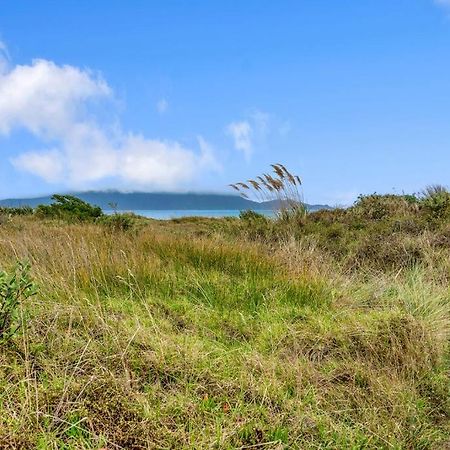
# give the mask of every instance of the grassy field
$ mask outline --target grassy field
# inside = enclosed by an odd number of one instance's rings
[[[16,261],[28,261],[38,293],[20,303],[15,320],[19,327],[12,337],[0,343],[0,449],[18,449],[204,449],[429,449],[450,448],[448,358],[450,279],[450,222],[400,199],[384,198],[366,201],[351,210],[323,211],[290,221],[276,222],[249,213],[240,219],[189,219],[166,222],[138,219],[125,231],[96,223],[69,223],[26,215],[4,218],[0,226],[0,267],[12,273]]]

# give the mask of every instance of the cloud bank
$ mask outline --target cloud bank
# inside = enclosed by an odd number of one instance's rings
[[[26,130],[45,144],[45,148],[31,149],[20,154],[10,161],[17,169],[28,172],[50,183],[58,183],[71,188],[88,188],[96,183],[108,180],[131,189],[176,189],[196,176],[204,170],[214,170],[218,166],[211,149],[202,137],[198,138],[198,150],[190,149],[175,141],[148,138],[140,134],[123,131],[120,126],[103,122],[95,107],[105,102],[112,103],[113,91],[102,78],[93,72],[68,65],[59,65],[47,60],[35,60],[30,64],[10,67],[6,47],[2,44],[0,48],[0,135],[9,136],[17,130]]]

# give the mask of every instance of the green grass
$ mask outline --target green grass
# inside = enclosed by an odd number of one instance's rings
[[[316,449],[442,448],[449,443],[449,386],[448,382],[449,292],[441,266],[435,270],[430,264],[445,257],[433,251],[427,264],[401,266],[402,270],[375,271],[370,263],[347,270],[350,250],[343,256],[321,243],[329,225],[308,222],[296,241],[249,238],[240,220],[195,220],[166,223],[143,221],[127,232],[111,232],[100,225],[44,222],[31,218],[15,217],[0,229],[0,264],[9,269],[17,259],[30,261],[39,294],[23,303],[21,311],[26,324],[11,342],[0,347],[0,448],[79,449],[121,448]]]

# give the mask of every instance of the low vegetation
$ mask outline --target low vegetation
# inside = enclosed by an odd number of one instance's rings
[[[23,318],[21,306],[22,301],[27,299],[35,294],[35,289],[32,281],[29,275],[29,266],[19,262],[11,274],[4,272],[0,272],[0,343],[4,344],[11,340],[21,325],[23,325]]]
[[[0,265],[8,272],[0,277],[2,298],[20,298],[20,309],[0,346],[0,448],[77,449],[215,448],[220,449],[401,449],[441,449],[450,446],[449,412],[450,258],[450,220],[446,190],[434,187],[417,196],[361,196],[352,208],[299,214],[288,209],[274,220],[253,212],[243,212],[239,218],[215,219],[189,218],[163,222],[135,217],[85,220],[61,220],[61,214],[14,216],[0,227]],[[13,269],[17,260],[31,263],[31,275],[26,271]],[[39,291],[30,302],[24,292],[32,293]]]
[[[49,205],[40,205],[36,208],[35,215],[46,218],[57,219],[68,221],[76,221],[80,222],[87,221],[92,221],[103,216],[102,208],[94,206],[72,195],[60,195],[56,194],[52,196],[53,203]]]
[[[29,215],[33,214],[33,208],[27,206],[24,206],[20,207],[0,207],[0,216],[8,216],[6,217],[19,216]]]

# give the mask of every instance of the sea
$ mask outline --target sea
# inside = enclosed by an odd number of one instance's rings
[[[161,220],[167,220],[186,217],[206,217],[211,218],[234,217],[238,217],[241,211],[239,210],[132,210],[122,211],[116,211],[120,213],[130,212],[141,216]],[[257,212],[265,215],[269,217],[274,217],[274,210],[262,210]],[[115,212],[111,210],[105,210],[105,214],[112,214]]]

